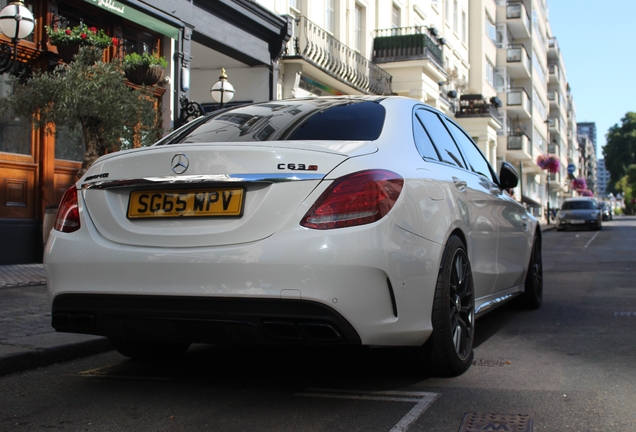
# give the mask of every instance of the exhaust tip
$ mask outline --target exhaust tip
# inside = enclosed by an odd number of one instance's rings
[[[305,338],[311,341],[326,342],[334,342],[342,340],[342,336],[335,327],[328,323],[316,322],[303,322],[298,325]]]
[[[277,339],[294,340],[302,340],[302,336],[291,322],[275,321],[263,321],[263,326],[267,331],[270,336]]]

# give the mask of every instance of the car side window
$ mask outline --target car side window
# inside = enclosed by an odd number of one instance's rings
[[[462,157],[453,139],[438,115],[431,111],[424,109],[416,111],[416,116],[419,118],[432,141],[440,157],[441,161],[464,169]]]
[[[493,171],[488,162],[473,141],[456,125],[450,121],[446,121],[448,126],[458,145],[462,151],[469,169],[476,173],[481,175],[493,182],[496,183],[496,181],[493,177]]]
[[[416,147],[423,159],[439,161],[440,158],[432,142],[430,137],[422,124],[420,119],[415,115],[413,120],[414,138]]]

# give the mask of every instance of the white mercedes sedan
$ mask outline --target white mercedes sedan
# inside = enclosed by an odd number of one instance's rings
[[[165,359],[183,354],[191,343],[403,347],[422,370],[449,377],[463,373],[472,364],[476,317],[512,299],[525,308],[539,308],[542,298],[541,231],[536,219],[506,192],[518,184],[516,169],[504,161],[497,174],[474,142],[452,119],[421,102],[407,98],[366,96],[295,99],[253,104],[217,111],[188,123],[152,146],[110,154],[99,159],[63,197],[54,227],[47,242],[44,259],[52,311],[52,325],[57,331],[107,336],[120,354],[137,359]]]

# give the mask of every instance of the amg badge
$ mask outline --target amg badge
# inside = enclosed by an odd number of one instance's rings
[[[295,164],[294,163],[286,164],[282,163],[277,165],[277,168],[280,170],[288,169],[291,170],[298,170],[317,171],[319,166],[315,165]]]

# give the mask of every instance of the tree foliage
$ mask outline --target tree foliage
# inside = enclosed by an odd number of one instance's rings
[[[603,152],[606,168],[610,174],[610,184],[615,185],[627,174],[627,170],[629,166],[636,163],[636,112],[627,112],[621,120],[621,124],[616,124],[610,128],[606,136],[606,144],[603,148]]]
[[[159,114],[150,90],[143,87],[140,91],[125,85],[121,62],[117,60],[107,63],[100,61],[102,50],[89,47],[81,48],[74,61],[67,65],[60,65],[50,72],[38,72],[29,78],[17,77],[13,79],[14,90],[13,94],[0,101],[0,109],[10,110],[17,116],[32,117],[34,128],[42,128],[52,134],[54,125],[66,126],[71,130],[80,128],[86,146],[82,166],[78,173],[80,177],[98,157],[107,153],[130,147],[135,143],[141,145],[148,145],[160,138]]]

